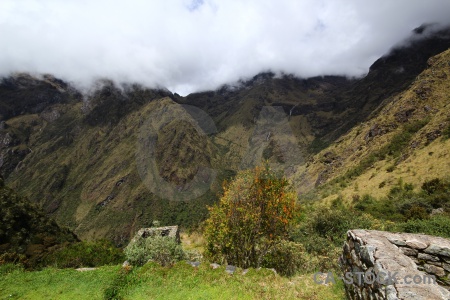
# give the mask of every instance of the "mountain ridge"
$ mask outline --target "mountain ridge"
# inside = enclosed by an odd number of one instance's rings
[[[275,78],[272,73],[261,74],[237,87],[225,86],[215,91],[196,93],[183,97],[163,89],[151,90],[135,84],[120,88],[112,82],[105,81],[100,88],[84,99],[82,94],[58,79],[48,76],[41,80],[24,74],[2,80],[0,87],[0,135],[1,171],[9,185],[38,205],[61,224],[70,228],[82,239],[108,238],[123,246],[138,228],[149,226],[155,219],[164,224],[180,224],[184,226],[197,226],[207,215],[206,205],[214,203],[221,191],[222,180],[231,178],[242,166],[254,164],[263,159],[284,171],[301,194],[343,175],[342,170],[356,163],[346,164],[324,173],[329,164],[353,151],[331,152],[359,128],[374,140],[381,136],[389,136],[417,117],[417,112],[401,109],[394,118],[396,126],[389,134],[379,134],[390,124],[380,124],[373,128],[368,125],[374,117],[387,113],[386,108],[399,102],[399,95],[414,94],[418,97],[429,97],[434,89],[429,83],[413,81],[427,66],[426,62],[433,56],[450,47],[449,31],[443,30],[438,35],[412,41],[409,46],[395,49],[392,54],[379,59],[364,78],[358,79],[330,76],[300,79],[287,75]],[[203,172],[199,178],[211,186],[204,193],[188,200],[166,198],[155,190],[149,190],[139,168],[146,163],[137,159],[137,149],[144,144],[139,135],[148,119],[155,120],[152,139],[148,141],[155,151],[151,153],[159,165],[155,173],[172,187],[174,196],[189,190],[200,165],[216,171],[214,177]],[[425,133],[422,129],[435,123],[431,121],[410,135]],[[215,129],[207,132],[200,124],[214,124]],[[433,104],[426,115],[433,119]],[[440,65],[439,72],[448,72]],[[397,72],[401,65],[404,71]],[[329,150],[320,151],[330,145]]]

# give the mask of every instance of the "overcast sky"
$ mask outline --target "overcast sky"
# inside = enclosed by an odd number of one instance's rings
[[[0,0],[0,75],[4,76],[14,72],[49,73],[87,88],[97,78],[110,78],[119,82],[139,82],[151,87],[159,85],[184,95],[190,92],[216,88],[225,83],[229,83],[269,70],[276,72],[292,73],[301,77],[338,74],[353,76],[365,74],[372,63],[395,44],[409,36],[412,29],[426,22],[450,23],[450,0],[444,0],[202,0],[134,0],[126,1],[104,0]]]

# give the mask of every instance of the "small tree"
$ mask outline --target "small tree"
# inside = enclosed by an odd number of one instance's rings
[[[217,204],[209,208],[210,216],[206,221],[205,236],[207,243],[206,255],[212,260],[219,261],[243,267],[259,267],[265,254],[280,240],[287,237],[289,222],[293,217],[295,209],[296,195],[290,188],[287,179],[277,175],[267,166],[239,172],[234,180],[229,185],[224,187],[224,194]]]

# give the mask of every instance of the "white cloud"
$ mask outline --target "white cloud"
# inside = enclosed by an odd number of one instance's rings
[[[303,77],[330,74],[343,74],[353,76],[364,74],[373,61],[410,34],[412,29],[426,22],[450,23],[450,0],[379,0],[375,1],[345,0],[280,0],[276,1],[262,0],[169,0],[139,0],[129,1],[95,0],[1,0],[0,5],[0,75],[7,75],[11,72],[50,73],[86,87],[95,79],[105,77],[118,81],[136,81],[151,87],[159,84],[184,95],[189,92],[215,88],[222,84],[235,81],[242,77],[249,77],[266,70],[281,71]]]

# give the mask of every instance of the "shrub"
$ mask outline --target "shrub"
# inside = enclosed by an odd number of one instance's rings
[[[444,141],[445,140],[446,140],[450,138],[450,122],[445,129],[444,129],[442,133]]]
[[[303,268],[306,262],[305,255],[305,250],[302,244],[284,240],[280,240],[279,242],[275,244],[265,256],[262,263],[263,267],[272,268],[276,269],[276,271],[282,275],[289,276],[293,275]]]
[[[445,216],[435,216],[428,219],[423,220],[415,219],[405,222],[397,224],[394,229],[396,231],[402,231],[410,233],[419,233],[432,235],[439,236],[446,238],[450,238],[450,217],[443,215]]]
[[[291,239],[304,245],[306,250],[310,253],[327,256],[331,252],[334,247],[341,247],[345,239],[345,235],[348,230],[357,228],[362,229],[383,229],[381,223],[370,215],[346,208],[331,208],[320,206],[308,212],[306,218],[300,222],[299,226],[291,232]]]
[[[413,204],[405,213],[405,216],[407,220],[413,219],[417,219],[421,220],[426,219],[429,217],[427,210],[422,206],[417,204]]]
[[[117,264],[123,262],[125,258],[122,250],[114,246],[110,241],[104,240],[93,242],[80,242],[72,244],[55,251],[55,252],[48,255],[44,260],[44,265],[52,265],[61,268],[95,267],[105,265]]]
[[[438,178],[434,178],[434,179],[427,181],[426,181],[422,184],[421,189],[429,195],[431,195],[437,192],[445,192],[446,188],[445,184]]]
[[[171,238],[158,236],[154,237],[142,238],[133,243],[130,243],[124,250],[126,258],[130,264],[142,266],[150,260],[151,260],[156,262],[163,266],[171,265],[177,261],[185,259],[185,254],[181,246],[176,241]]]
[[[287,236],[290,221],[293,217],[295,210],[296,194],[290,189],[288,181],[284,177],[278,176],[267,166],[239,172],[234,181],[224,188],[224,194],[219,203],[210,208],[210,217],[206,220],[205,231],[205,238],[207,243],[205,255],[211,260],[223,263],[225,261],[230,264],[245,268],[250,267],[259,267],[264,256],[277,241]]]
[[[427,219],[433,208],[443,208],[447,211],[450,207],[450,198],[449,193],[450,185],[447,181],[436,178],[425,182],[421,186],[422,192],[414,192],[414,186],[408,183],[404,183],[400,180],[396,186],[392,187],[387,197],[376,199],[368,195],[366,195],[354,202],[355,209],[369,213],[373,216],[378,219],[388,220],[396,222],[403,222],[412,219]]]

